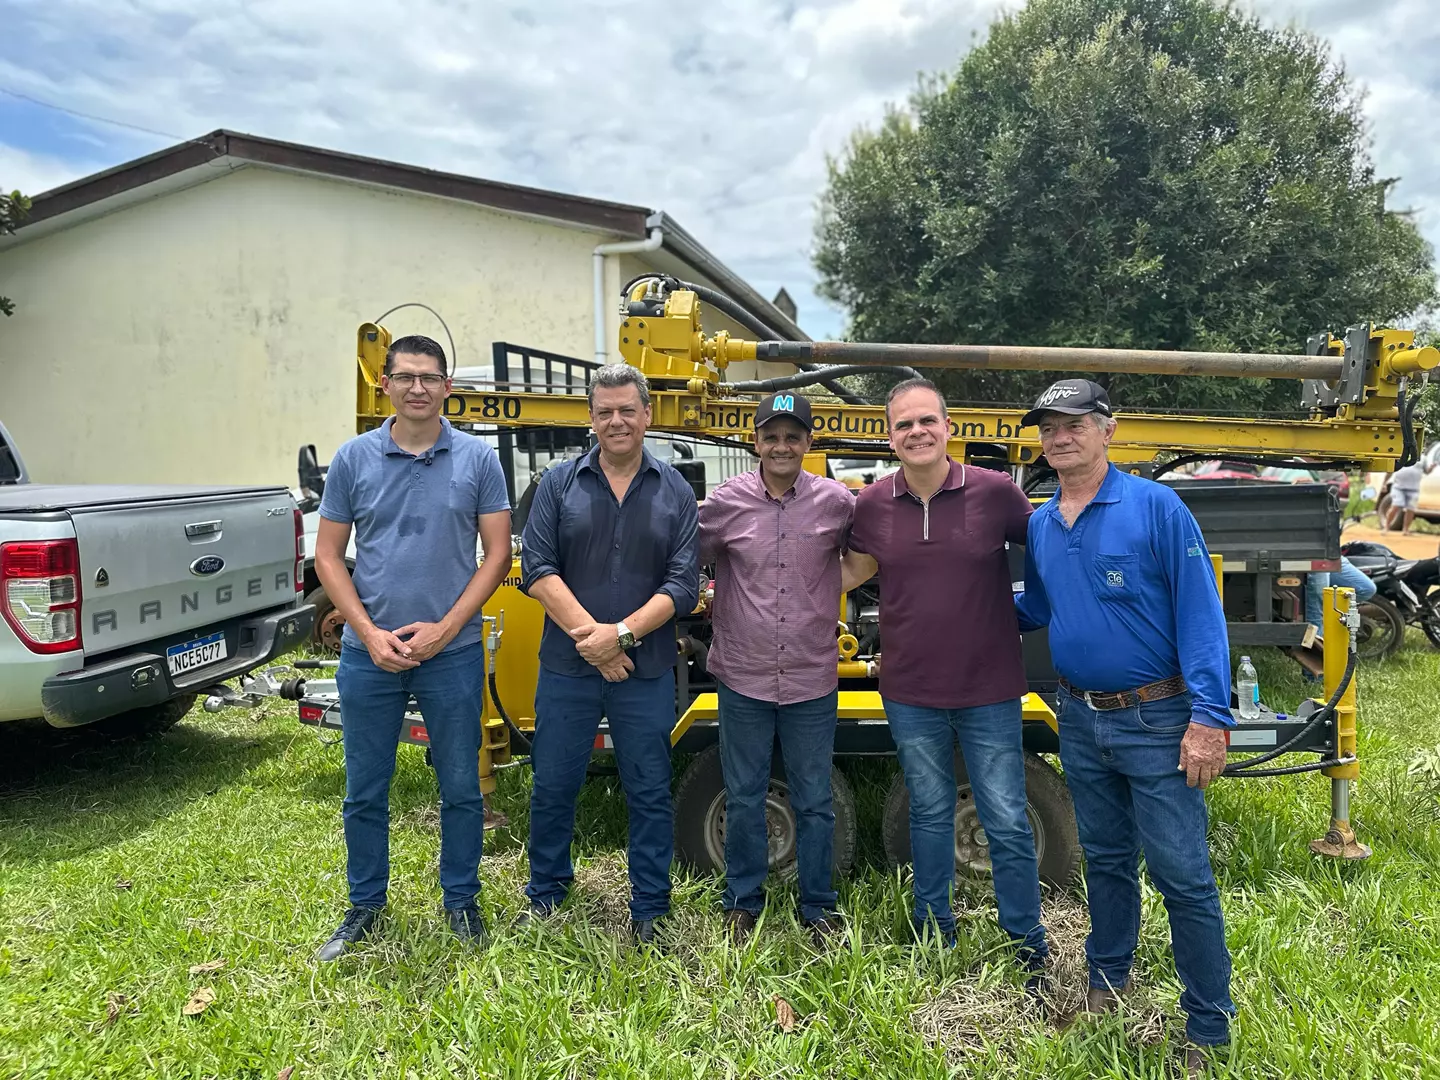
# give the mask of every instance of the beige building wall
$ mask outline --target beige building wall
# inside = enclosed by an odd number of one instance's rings
[[[421,300],[441,313],[452,330],[459,364],[488,364],[493,340],[506,340],[589,359],[594,351],[591,250],[609,236],[497,213],[472,205],[251,166],[220,174],[216,179],[11,248],[0,255],[0,293],[16,300],[18,311],[0,327],[1,414],[38,482],[294,483],[297,448],[313,441],[323,462],[354,430],[356,327],[399,303]],[[384,320],[394,335],[421,331],[445,343],[444,331],[427,312],[408,308]]]

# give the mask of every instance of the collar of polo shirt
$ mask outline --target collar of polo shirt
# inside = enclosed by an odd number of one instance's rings
[[[947,458],[949,465],[949,469],[946,479],[938,490],[960,490],[965,486],[966,474],[966,466],[962,463],[957,462],[952,458]],[[898,497],[903,494],[909,494],[910,491],[904,477],[904,471],[903,467],[892,475],[895,477],[891,497]]]
[[[412,454],[400,448],[394,440],[392,431],[395,418],[391,416],[384,421],[381,428],[384,439],[384,454],[420,458],[431,456],[436,452],[443,450],[448,451],[453,447],[453,429],[449,421],[441,417],[441,431],[435,443],[427,450],[419,454]]]

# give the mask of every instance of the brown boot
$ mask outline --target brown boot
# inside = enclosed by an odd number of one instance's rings
[[[1185,1073],[1187,1080],[1198,1080],[1208,1074],[1208,1057],[1205,1051],[1198,1047],[1191,1046],[1185,1048],[1184,1055]]]
[[[1101,988],[1091,987],[1087,989],[1085,1006],[1081,1013],[1092,1015],[1099,1015],[1117,1012],[1122,1002],[1122,992],[1111,988]]]

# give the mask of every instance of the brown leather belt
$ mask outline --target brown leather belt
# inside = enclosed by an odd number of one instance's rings
[[[1090,707],[1098,711],[1105,711],[1133,707],[1141,703],[1167,699],[1185,693],[1188,689],[1183,677],[1179,675],[1144,685],[1133,690],[1109,693],[1080,691],[1061,678],[1059,686],[1072,696],[1083,701]]]

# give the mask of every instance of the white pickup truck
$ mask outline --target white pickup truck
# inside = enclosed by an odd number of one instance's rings
[[[17,448],[0,424],[0,722],[40,718],[59,728],[94,724],[119,733],[145,733],[169,728],[203,696],[208,710],[255,700],[228,685],[308,640],[315,611],[302,600],[302,520],[286,487],[52,486],[30,483]]]

